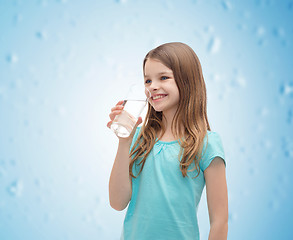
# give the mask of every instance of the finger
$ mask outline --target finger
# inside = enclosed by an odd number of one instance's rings
[[[142,117],[139,117],[137,121],[135,126],[137,127],[138,125],[142,123]]]
[[[110,110],[113,111],[120,109],[120,110],[124,108],[124,106],[122,105],[117,105]]]
[[[116,105],[116,106],[121,105],[124,103],[124,100],[120,100]]]
[[[112,121],[110,121],[107,123],[107,127],[110,128],[112,123]]]
[[[110,119],[113,121],[116,116],[122,113],[122,111],[121,110],[117,110],[112,112],[109,114]]]

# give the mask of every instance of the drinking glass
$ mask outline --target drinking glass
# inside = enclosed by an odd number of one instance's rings
[[[126,100],[125,99],[122,105],[124,106],[124,107],[121,113],[115,117],[111,125],[111,128],[114,133],[119,137],[125,138],[129,137],[139,117],[143,111],[148,101],[148,99],[151,95],[149,90],[142,85],[138,84],[132,84],[127,95]]]

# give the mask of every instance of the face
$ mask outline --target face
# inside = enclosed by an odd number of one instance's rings
[[[177,86],[173,75],[173,71],[157,60],[152,59],[148,59],[145,64],[144,69],[144,75],[145,87],[150,91],[151,95],[149,102],[156,111],[163,111],[164,113],[171,112],[175,112],[177,109],[179,101],[179,91]]]

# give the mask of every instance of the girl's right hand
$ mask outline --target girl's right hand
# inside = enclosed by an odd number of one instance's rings
[[[109,114],[110,120],[107,124],[107,127],[110,128],[113,121],[115,117],[121,113],[124,107],[123,104],[124,101],[122,100],[117,103],[116,106],[111,109],[111,113]],[[129,137],[125,138],[118,137],[120,141],[121,140],[130,140],[132,139],[136,129],[138,125],[142,123],[142,118],[140,117],[139,116],[138,120],[135,125],[132,132]]]
[[[123,104],[124,101],[119,101],[116,105],[116,106],[111,109],[111,113],[109,114],[110,120],[107,124],[107,127],[110,128],[113,121],[115,117],[121,113],[124,107]]]

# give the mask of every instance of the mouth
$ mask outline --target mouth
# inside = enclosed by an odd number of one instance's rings
[[[167,94],[158,94],[153,96],[150,98],[154,101],[158,101],[167,96]]]

